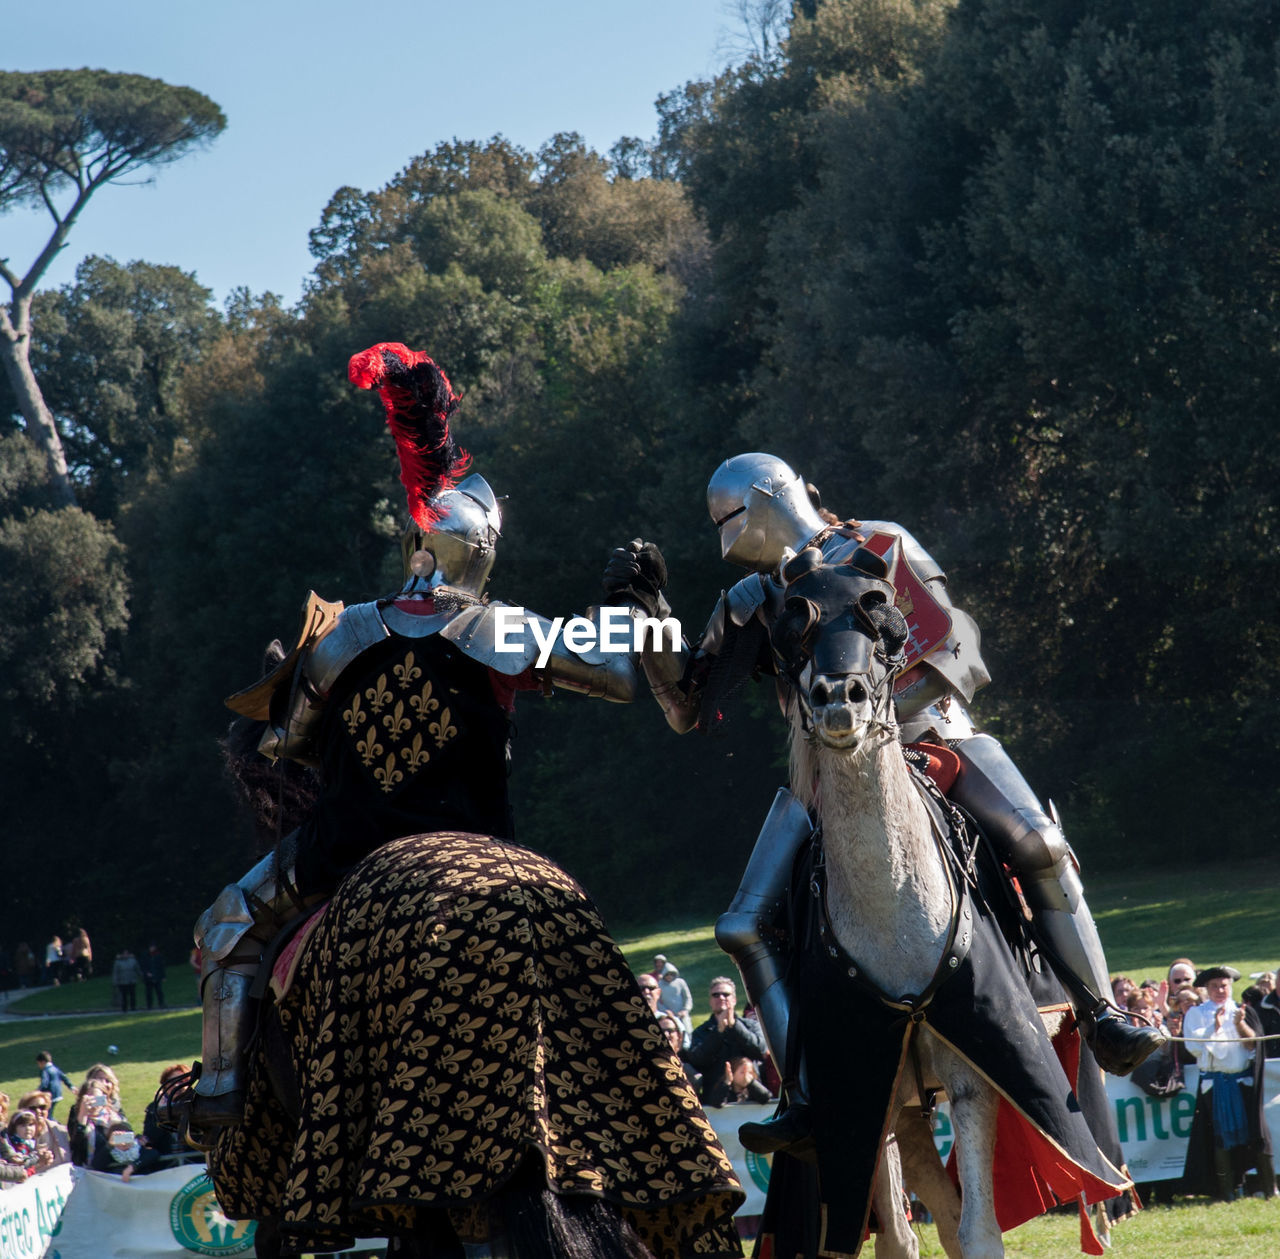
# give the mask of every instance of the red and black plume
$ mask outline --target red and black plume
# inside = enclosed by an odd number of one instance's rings
[[[410,513],[417,526],[428,532],[443,514],[431,505],[431,498],[452,487],[469,465],[471,457],[454,442],[448,423],[460,401],[444,371],[424,352],[410,350],[402,343],[379,343],[351,357],[348,370],[350,380],[361,389],[376,389],[383,403],[389,427],[395,439]]]

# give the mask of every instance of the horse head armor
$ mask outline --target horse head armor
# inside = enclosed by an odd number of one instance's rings
[[[804,549],[784,567],[785,604],[771,631],[772,646],[781,673],[791,680],[804,724],[819,740],[833,747],[855,749],[870,730],[892,724],[892,685],[905,660],[904,651],[909,632],[905,619],[894,603],[894,592],[884,560],[861,547],[845,563],[827,564],[816,546]]]

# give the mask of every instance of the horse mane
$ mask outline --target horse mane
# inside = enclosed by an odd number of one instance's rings
[[[788,700],[787,714],[790,726],[789,741],[789,767],[790,789],[799,802],[815,814],[819,809],[818,761],[813,743],[799,720],[799,706],[793,691]]]

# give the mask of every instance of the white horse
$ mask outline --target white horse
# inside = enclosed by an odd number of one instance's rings
[[[951,881],[935,839],[932,821],[908,769],[892,721],[876,714],[874,697],[833,699],[813,709],[812,739],[794,723],[792,781],[816,788],[810,800],[822,827],[827,879],[827,911],[839,945],[860,963],[864,976],[886,993],[919,994],[929,986],[948,948],[954,903]],[[903,1214],[903,1172],[936,1221],[941,1241],[951,1259],[996,1259],[1005,1253],[995,1213],[992,1178],[998,1096],[986,1080],[936,1037],[924,1020],[912,1032],[921,1075],[905,1071],[889,1112],[889,1129],[896,1137],[887,1142],[872,1197],[881,1232],[876,1234],[876,1259],[918,1255],[918,1244]],[[959,1199],[935,1151],[931,1126],[903,1108],[920,1107],[918,1077],[926,1090],[941,1089],[950,1102],[961,1191]]]
[[[774,649],[791,682],[791,788],[817,816],[822,833],[826,947],[840,946],[850,967],[910,1020],[910,1042],[895,1096],[886,1099],[886,1139],[871,1198],[878,1221],[876,1259],[918,1255],[918,1244],[903,1215],[903,1168],[911,1187],[930,1209],[950,1259],[996,1259],[1005,1253],[995,1211],[993,1165],[999,1096],[992,1084],[932,1030],[924,1007],[955,961],[958,943],[966,930],[958,889],[963,880],[947,857],[941,830],[904,758],[893,711],[892,688],[907,630],[888,583],[845,565],[821,568],[816,550],[789,568],[788,603],[774,630]],[[959,1199],[936,1154],[924,1097],[937,1089],[950,1100],[961,1193]]]

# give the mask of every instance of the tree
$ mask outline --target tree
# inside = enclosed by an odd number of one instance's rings
[[[124,504],[147,481],[167,477],[194,446],[181,380],[216,337],[220,321],[207,289],[180,269],[133,261],[125,267],[108,258],[89,257],[77,269],[75,282],[52,292],[37,293],[33,306],[35,329],[30,357],[46,403],[60,430],[71,474],[83,505],[104,519],[117,520]],[[7,393],[0,379],[0,400]]]
[[[732,416],[741,440],[795,458],[837,509],[907,520],[954,573],[961,601],[977,613],[998,686],[981,697],[982,717],[1014,744],[1032,782],[1072,783],[1077,834],[1159,838],[1161,851],[1195,852],[1201,784],[1214,779],[1255,785],[1214,801],[1220,818],[1248,838],[1274,799],[1259,748],[1280,678],[1277,659],[1274,407],[1269,385],[1276,373],[1280,153],[1274,68],[1280,25],[1266,3],[1055,3],[1051,0],[827,0],[794,21],[781,63],[690,89],[668,104],[666,141],[712,232],[716,286],[705,341],[725,348],[718,378],[738,393]],[[1177,768],[1190,760],[1200,769],[1194,782]]]
[[[76,502],[59,428],[45,401],[30,361],[32,301],[38,284],[91,197],[102,186],[146,167],[167,164],[215,138],[226,126],[221,108],[195,90],[136,75],[86,69],[22,73],[0,71],[0,209],[19,204],[43,205],[53,221],[53,229],[43,248],[24,274],[0,257],[0,274],[12,290],[8,306],[0,306],[0,358],[30,438],[42,449],[50,466],[52,491],[62,505]]]
[[[1,733],[10,752],[25,743],[43,745],[51,737],[58,738],[68,712],[89,693],[110,634],[123,628],[128,620],[123,548],[109,527],[75,506],[50,511],[41,501],[39,487],[47,472],[40,454],[22,433],[0,434],[0,679]]]

